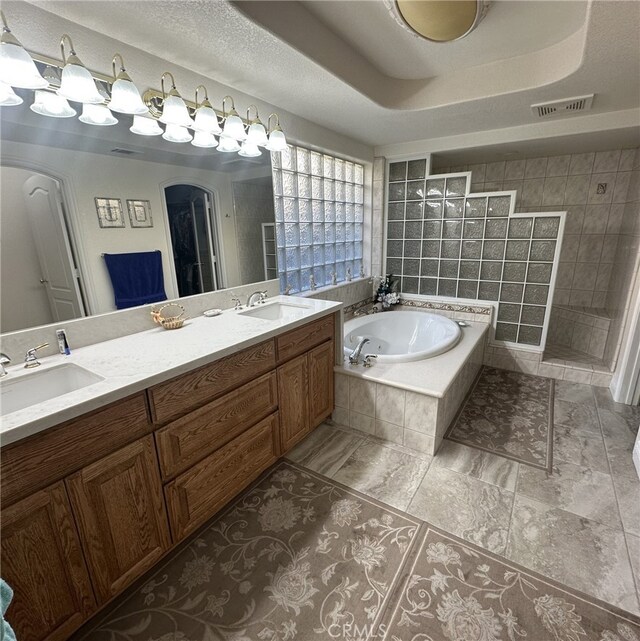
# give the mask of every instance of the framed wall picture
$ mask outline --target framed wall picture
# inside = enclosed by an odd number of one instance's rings
[[[121,200],[116,198],[95,197],[95,201],[99,224],[101,228],[120,228],[125,227],[125,223]]]
[[[131,228],[136,228],[153,227],[153,224],[150,205],[150,200],[127,200],[127,205]]]

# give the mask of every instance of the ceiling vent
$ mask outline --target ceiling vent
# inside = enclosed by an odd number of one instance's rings
[[[123,155],[139,155],[143,153],[144,152],[137,151],[121,148],[115,148],[110,151],[110,153],[111,153]]]
[[[535,116],[540,118],[544,118],[555,115],[568,115],[576,112],[590,110],[594,98],[594,94],[584,96],[576,97],[562,100],[533,104],[531,108]]]

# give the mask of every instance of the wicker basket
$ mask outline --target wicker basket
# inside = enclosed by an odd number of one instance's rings
[[[185,310],[182,305],[175,303],[169,303],[157,309],[152,309],[151,315],[155,323],[160,324],[165,329],[177,329],[182,327],[187,319],[185,315]],[[180,310],[180,314],[168,315],[163,315],[163,311],[170,308],[175,308]]]

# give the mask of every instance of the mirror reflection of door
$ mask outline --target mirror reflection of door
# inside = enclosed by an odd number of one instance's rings
[[[222,287],[217,257],[218,249],[212,194],[195,185],[179,184],[165,188],[165,195],[178,290],[181,297],[217,290]]]
[[[60,185],[55,179],[23,169],[2,167],[2,270],[4,274],[1,297],[2,319],[2,331],[11,331],[31,326],[67,320],[86,315],[79,278],[66,223]]]

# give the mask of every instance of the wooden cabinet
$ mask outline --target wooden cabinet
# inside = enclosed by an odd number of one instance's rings
[[[172,531],[175,540],[181,539],[213,515],[277,459],[274,443],[276,431],[278,427],[278,418],[277,413],[268,417],[209,456],[167,485],[165,490]]]
[[[333,410],[334,400],[334,383],[333,370],[334,364],[333,317],[328,317],[284,335],[276,339],[278,358],[283,354],[295,353],[304,348],[305,352],[277,368],[280,423],[280,454],[284,454],[329,416]],[[301,331],[309,329],[306,335]],[[315,347],[309,347],[323,341]]]
[[[14,589],[14,598],[6,615],[20,641],[57,641],[66,639],[95,611],[96,605],[64,485],[60,482],[2,510],[2,576]]]
[[[333,373],[335,357],[333,341],[329,341],[311,350],[308,354],[309,382],[309,413],[310,429],[313,429],[330,416],[334,408],[334,378]]]
[[[121,590],[153,565],[170,545],[170,540],[153,437],[147,436],[86,467],[66,480],[98,602],[102,603]]]
[[[309,387],[309,371],[307,354],[304,354],[280,366],[277,371],[280,423],[280,439],[281,453],[284,453],[290,449],[308,433],[310,428],[308,391]]]
[[[7,617],[22,641],[63,641],[82,625],[91,614],[152,567],[170,548],[209,519],[333,411],[334,315],[314,321],[87,414],[1,449],[2,471],[2,575],[16,591]]]

